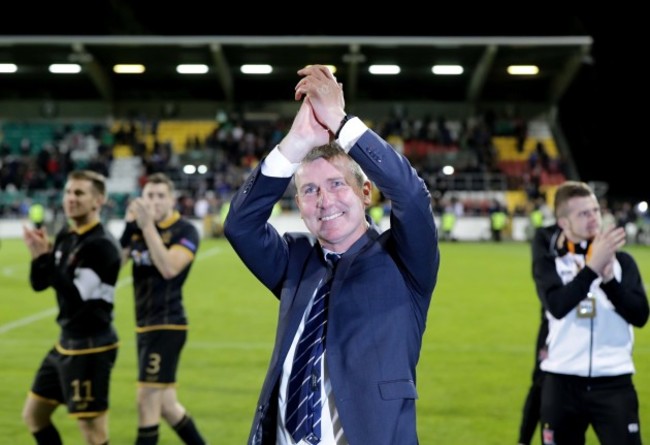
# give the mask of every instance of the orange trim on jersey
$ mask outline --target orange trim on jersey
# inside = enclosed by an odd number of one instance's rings
[[[156,224],[159,228],[164,229],[168,228],[170,226],[181,218],[181,216],[179,212],[175,210],[169,217],[161,221]]]
[[[174,244],[168,249],[171,250],[177,248],[179,248],[185,251],[190,255],[191,259],[194,259],[194,252],[185,246],[181,244]]]
[[[576,250],[575,244],[567,239],[567,249],[570,253],[575,254]],[[592,243],[589,243],[585,257],[585,262],[591,258],[592,250]]]
[[[78,227],[70,228],[70,232],[75,232],[80,235],[81,235],[87,232],[93,228],[100,223],[100,219],[98,219],[94,221],[82,226]]]

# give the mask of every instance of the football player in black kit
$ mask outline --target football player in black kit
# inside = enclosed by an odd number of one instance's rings
[[[187,339],[188,322],[183,304],[182,287],[187,278],[199,244],[199,234],[193,224],[183,218],[175,208],[174,186],[172,181],[163,173],[155,173],[148,177],[142,191],[142,196],[133,200],[128,206],[125,228],[120,240],[123,265],[130,258],[133,263],[133,281],[135,297],[136,327],[138,359],[138,388],[137,397],[139,418],[136,445],[152,445],[158,442],[160,418],[164,419],[175,431],[185,444],[201,445],[206,443],[186,409],[177,401],[176,376],[182,349]]]
[[[38,292],[51,287],[55,290],[59,311],[57,321],[61,329],[58,341],[41,363],[24,406],[22,417],[37,444],[62,445],[62,439],[52,421],[52,415],[59,404],[66,404],[70,416],[76,419],[86,444],[109,444],[108,426],[109,386],[111,373],[117,356],[118,338],[113,325],[113,314],[115,287],[120,267],[120,251],[117,243],[100,221],[100,210],[106,199],[105,178],[97,172],[81,170],[69,173],[63,194],[63,208],[69,224],[58,233],[52,245],[45,229],[24,227],[23,237],[32,257],[30,276],[31,287]]]

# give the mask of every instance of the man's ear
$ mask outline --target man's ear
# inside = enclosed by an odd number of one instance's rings
[[[559,227],[563,230],[565,230],[567,226],[567,222],[566,218],[562,217],[560,217],[557,219],[557,223]]]
[[[368,207],[372,202],[372,194],[373,186],[371,181],[367,180],[363,184],[362,188],[363,200],[365,206]]]
[[[98,195],[97,199],[92,207],[93,211],[98,209],[99,208],[107,202],[107,196],[103,195]]]

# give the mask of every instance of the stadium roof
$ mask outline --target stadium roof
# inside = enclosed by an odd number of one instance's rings
[[[559,101],[583,64],[589,61],[592,38],[587,35],[523,36],[381,36],[370,35],[310,36],[234,35],[205,36],[191,35],[0,35],[0,63],[13,63],[18,70],[11,74],[0,74],[0,100],[99,100],[111,103],[122,101],[161,100],[221,101],[231,103],[290,100],[298,69],[313,62],[337,66],[336,76],[344,85],[348,102],[374,100],[424,100],[475,103],[498,102],[532,102],[552,105]],[[539,75],[511,76],[505,71],[513,63],[539,66]],[[77,74],[50,74],[48,66],[54,63],[79,63],[83,69]],[[402,69],[398,75],[371,75],[367,69],[374,64],[397,64]],[[243,74],[240,70],[242,64],[270,64],[274,70],[268,75]],[[438,64],[463,66],[463,74],[452,76],[433,75],[432,66]],[[209,70],[204,74],[181,75],[175,70],[178,64],[206,64]],[[143,74],[114,74],[113,65],[126,63],[145,65]]]
[[[559,105],[559,114],[575,155],[582,151],[587,159],[616,147],[618,156],[607,156],[607,162],[577,162],[583,178],[608,181],[619,195],[647,197],[647,191],[631,181],[620,181],[610,176],[624,170],[627,177],[643,177],[645,164],[637,161],[638,134],[623,129],[644,128],[642,114],[611,111],[628,109],[630,98],[642,98],[648,86],[641,70],[621,70],[620,61],[642,53],[643,12],[627,9],[615,15],[590,12],[593,8],[559,12],[555,7],[516,8],[461,4],[427,5],[401,1],[384,8],[366,4],[364,13],[340,3],[303,4],[247,3],[211,4],[202,0],[188,0],[168,6],[148,0],[100,0],[89,2],[13,2],[0,32],[0,63],[15,63],[20,66],[17,74],[0,74],[0,118],[6,104],[19,104],[24,100],[96,100],[114,102],[137,100],[198,100],[244,102],[254,102],[291,99],[297,69],[309,63],[330,63],[338,65],[337,78],[343,83],[349,105],[355,100],[386,101],[539,102],[545,105]],[[81,61],[85,68],[79,75],[53,76],[46,71],[47,63],[72,60]],[[142,76],[113,75],[112,64],[123,59],[144,62],[148,68]],[[541,72],[536,78],[505,76],[503,67],[515,63],[537,63]],[[268,78],[243,76],[239,71],[240,63],[270,63],[276,68]],[[369,63],[399,63],[403,68],[399,76],[371,77],[367,71]],[[174,71],[176,64],[198,61],[209,65],[209,73],[199,76],[180,76]],[[466,69],[460,77],[434,76],[430,70],[434,63],[459,63]],[[624,23],[625,33],[612,32],[612,23]]]

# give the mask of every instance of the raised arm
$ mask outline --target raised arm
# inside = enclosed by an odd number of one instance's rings
[[[437,239],[437,231],[431,205],[431,196],[425,183],[418,175],[407,159],[358,119],[345,114],[342,87],[328,69],[321,65],[313,65],[297,72],[304,77],[296,85],[296,97],[305,97],[314,111],[317,120],[328,128],[331,136],[336,137],[338,142],[359,164],[368,177],[391,202],[391,232],[395,241],[392,247],[402,268],[413,287],[420,295],[429,296],[435,284],[439,263],[439,253]]]
[[[141,230],[147,246],[152,262],[164,279],[170,279],[175,277],[187,267],[194,258],[194,252],[187,249],[183,249],[175,248],[175,244],[168,248],[164,243],[156,227],[154,219],[153,211],[143,198],[137,198],[129,205],[129,210],[135,214],[136,221]]]
[[[44,227],[39,229],[34,229],[24,226],[23,229],[23,239],[30,253],[32,260],[30,270],[30,283],[33,289],[37,291],[41,291],[47,288],[51,285],[54,271],[54,262],[51,253],[52,249],[52,245]]]
[[[307,100],[303,100],[290,129],[278,146],[279,150],[288,161],[293,164],[297,164],[315,147],[326,144],[330,138],[328,130],[318,121],[311,105]]]

